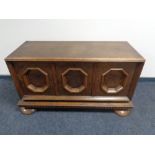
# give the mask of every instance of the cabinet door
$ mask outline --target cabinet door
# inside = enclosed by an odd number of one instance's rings
[[[128,96],[128,92],[133,75],[135,70],[136,64],[134,63],[118,63],[120,62],[114,63],[111,62],[107,63],[96,63],[94,67],[94,74],[93,89],[92,91],[93,95],[98,96],[103,96],[101,95],[108,96]]]
[[[56,66],[57,79],[58,89],[58,94],[61,95],[91,95],[91,91],[92,75],[92,64],[90,63],[69,62],[64,62],[66,63],[57,63]]]
[[[45,62],[47,63],[39,62],[16,62],[14,65],[18,80],[23,91],[23,94],[28,95],[50,95],[55,94],[54,79],[54,67],[51,63]]]

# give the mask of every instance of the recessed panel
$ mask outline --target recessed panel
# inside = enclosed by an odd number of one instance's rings
[[[112,68],[110,69],[106,72],[102,74],[101,81],[101,86],[102,90],[106,92],[107,93],[112,94],[117,93],[123,90],[125,87],[127,83],[128,76],[129,76],[127,72],[122,68]]]
[[[93,87],[92,94],[96,96],[118,96],[116,95],[123,96],[128,96],[128,92],[131,81],[135,70],[135,64],[133,63],[118,63],[110,62],[108,63],[96,63],[95,65],[94,76]]]
[[[31,68],[33,67],[29,68],[31,67],[27,68],[26,67],[25,71],[24,71],[22,76],[23,80],[24,83],[26,88],[33,92],[38,93],[42,93],[46,91],[49,87],[49,77],[47,72],[42,69],[38,67],[35,67]]]
[[[85,90],[87,86],[88,76],[88,75],[83,69],[79,68],[75,68],[77,67],[73,68],[69,68],[62,73],[62,76],[63,88],[67,90],[68,92],[73,93],[79,93]],[[76,82],[75,80],[76,78]]]
[[[17,62],[15,65],[15,69],[17,73],[20,84],[25,94],[25,95],[34,94],[32,95],[45,94],[56,94],[56,91],[54,85],[54,65],[51,63],[27,62]]]
[[[79,63],[73,62],[75,63],[57,63],[56,65],[56,69],[58,80],[57,78],[58,88],[58,94],[61,95],[91,95],[92,81],[92,64],[90,63]]]

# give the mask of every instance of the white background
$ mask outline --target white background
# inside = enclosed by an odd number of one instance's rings
[[[83,135],[77,136],[73,135],[73,136],[68,135],[66,136],[48,136],[45,135],[41,136],[19,136],[1,137],[0,142],[1,150],[0,148],[0,153],[6,155],[140,155],[154,155],[154,136],[129,136],[104,136],[100,135],[96,136]]]
[[[109,41],[123,40],[127,41],[139,52],[145,57],[146,61],[141,77],[155,77],[155,53],[154,55],[155,49],[155,20],[141,19],[138,20],[134,19],[115,19],[94,20],[90,19],[84,20],[74,20],[70,19],[66,20],[38,20],[40,19],[32,20],[34,19],[28,20],[23,20],[17,19],[19,20],[0,20],[0,67],[1,65],[0,75],[8,75],[9,73],[5,64],[4,59],[6,56],[14,50],[21,44],[25,41],[30,40],[64,40],[72,40],[85,41],[89,40],[94,41],[100,40],[101,41]]]

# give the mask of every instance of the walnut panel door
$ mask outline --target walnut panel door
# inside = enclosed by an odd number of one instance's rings
[[[36,62],[16,62],[16,64],[14,65],[18,80],[20,84],[21,88],[25,95],[51,95],[55,94],[54,79],[54,68],[53,64],[49,63],[45,63],[41,62],[40,63]]]
[[[91,95],[92,79],[92,64],[90,63],[86,63],[72,62],[74,63],[69,62],[67,63],[57,63],[56,66],[57,79],[58,89],[58,95],[87,95],[87,96]]]
[[[137,64],[131,63],[121,63],[117,62],[117,63],[112,62],[109,62],[105,63],[96,63],[94,69],[95,69],[94,74],[93,88],[95,88],[92,91],[93,95],[98,96],[128,96],[129,87],[133,77],[136,65]]]

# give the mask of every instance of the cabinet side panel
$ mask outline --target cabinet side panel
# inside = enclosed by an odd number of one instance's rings
[[[24,94],[18,79],[17,76],[17,74],[15,70],[13,62],[6,61],[6,63],[8,67],[9,71],[14,82],[15,86],[20,98],[22,98]]]
[[[136,64],[136,66],[132,80],[129,91],[128,92],[128,97],[131,99],[134,93],[137,83],[143,68],[144,64],[144,62],[140,62]]]

